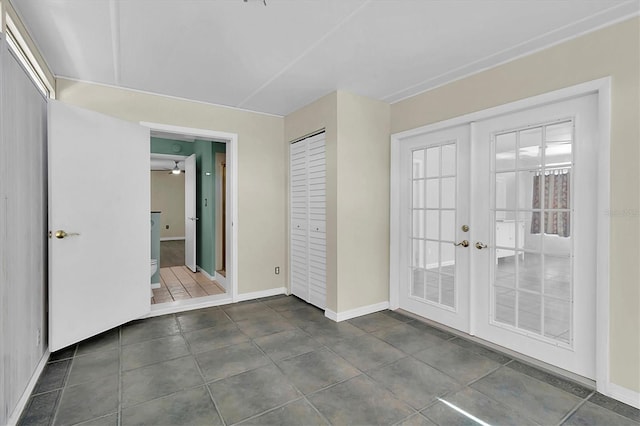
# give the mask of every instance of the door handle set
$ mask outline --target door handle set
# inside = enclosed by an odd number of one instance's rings
[[[196,221],[200,219],[196,217],[188,217],[189,220]]]
[[[49,238],[53,238],[51,237],[54,236],[58,239],[64,239],[65,237],[78,236],[81,234],[79,233],[67,233],[66,231],[62,230],[57,230],[53,234],[53,236],[51,231],[49,231]]]
[[[468,240],[464,240],[458,243],[453,243],[455,247],[456,246],[468,247],[470,243],[469,242]],[[481,242],[476,242],[475,245],[476,248],[480,250],[481,249],[489,247],[485,244]]]

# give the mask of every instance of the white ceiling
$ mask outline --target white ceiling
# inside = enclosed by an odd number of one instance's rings
[[[640,11],[640,0],[267,0],[267,6],[258,0],[64,0],[12,0],[55,75],[280,115],[285,115],[332,91],[339,89],[389,102],[393,102],[632,15]]]

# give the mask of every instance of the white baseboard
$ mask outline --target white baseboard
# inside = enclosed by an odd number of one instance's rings
[[[245,301],[262,298],[267,297],[284,294],[287,295],[287,290],[284,286],[279,288],[277,288],[261,291],[248,293],[238,294],[235,302]]]
[[[226,277],[222,275],[216,271],[215,273],[215,277],[212,279],[214,280],[227,290],[227,282]]]
[[[45,367],[50,354],[48,347],[44,353],[35,370],[26,388],[8,420],[7,426],[15,426],[19,420],[22,413],[28,404],[29,398],[35,387],[39,378]]]
[[[196,270],[199,272],[208,279],[212,281],[214,280],[214,277],[213,277],[205,270],[200,267],[201,266],[196,265]]]
[[[337,313],[328,309],[325,310],[325,316],[330,319],[334,321],[339,322],[365,315],[388,309],[389,307],[389,301],[379,303],[365,306]]]
[[[185,240],[185,239],[184,235],[183,237],[161,237],[160,239],[161,243],[163,241],[176,241]]]
[[[626,404],[634,407],[640,409],[640,392],[637,392],[613,383],[608,383],[607,388],[606,396],[610,397]]]
[[[152,289],[156,289],[161,287],[161,283],[157,282],[159,283],[151,283],[151,287]]]

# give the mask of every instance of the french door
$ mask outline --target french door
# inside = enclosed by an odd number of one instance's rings
[[[590,95],[499,116],[445,130],[414,135],[400,140],[401,176],[400,264],[399,306],[404,309],[512,350],[589,378],[595,378],[596,201],[597,173],[597,95]]]

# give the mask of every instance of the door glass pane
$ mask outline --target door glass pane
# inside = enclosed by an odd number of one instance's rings
[[[413,210],[413,233],[412,231],[413,238],[425,238],[425,210]]]
[[[515,169],[516,159],[516,132],[512,132],[504,134],[498,135],[497,134],[495,144],[495,167],[496,171],[507,170],[511,170]]]
[[[494,222],[495,262],[492,262],[493,274],[494,320],[564,343],[571,343],[572,288],[571,267],[572,251],[571,220],[573,214],[571,196],[571,175],[573,156],[573,122],[569,120],[564,122],[527,128],[496,136],[494,148],[496,154],[492,176],[495,191],[494,210]],[[509,159],[515,147],[517,153],[514,163]]]
[[[439,240],[439,233],[440,227],[439,222],[439,218],[440,210],[426,210],[426,238],[435,240]]]
[[[440,174],[440,147],[434,147],[426,149],[426,177],[438,177]]]
[[[427,271],[426,280],[426,299],[430,301],[438,303],[439,301],[439,272]]]
[[[442,162],[441,167],[441,176],[456,176],[456,144],[449,144],[441,147]]]
[[[412,277],[411,295],[420,298],[424,298],[425,292],[425,270],[421,269],[413,269],[412,272],[413,272]]]
[[[426,182],[426,208],[440,208],[439,195],[440,191],[439,187],[440,183],[439,179],[427,179]]]
[[[419,178],[424,178],[425,158],[425,154],[424,150],[417,150],[413,151],[412,158],[412,164],[413,166],[412,175],[414,179]]]
[[[412,201],[412,206],[415,210],[415,208],[425,208],[425,201],[424,180],[414,180],[412,186],[413,186]]]

